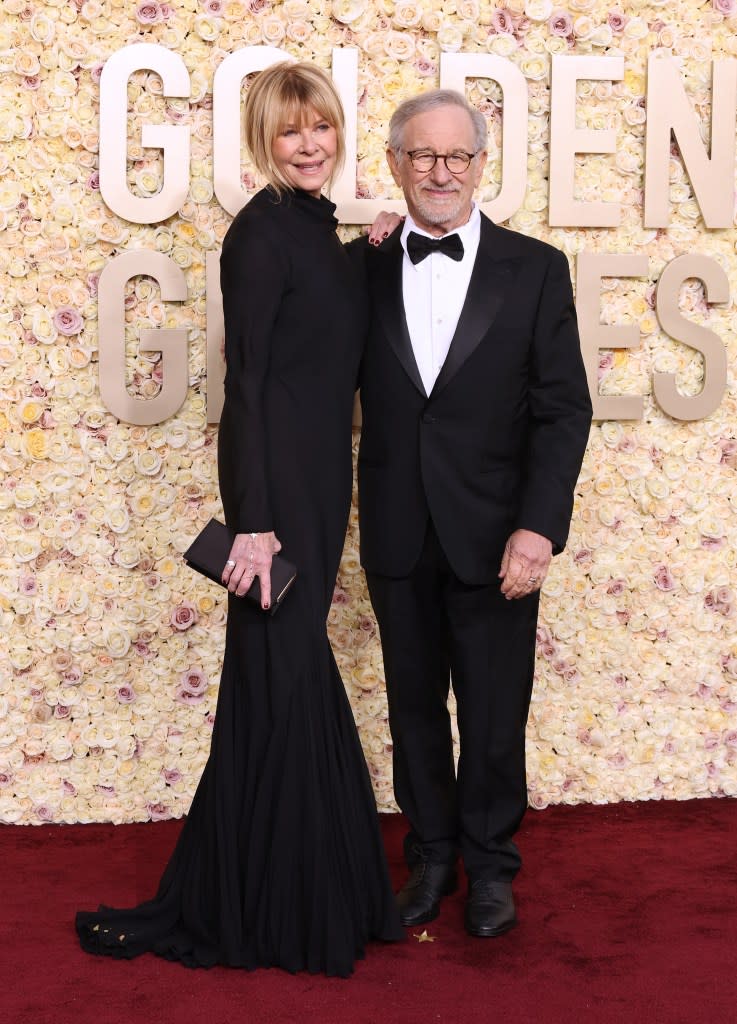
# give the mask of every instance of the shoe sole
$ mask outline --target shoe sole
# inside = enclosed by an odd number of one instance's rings
[[[467,926],[465,927],[468,934],[474,937],[486,938],[497,937],[506,933],[515,927],[518,922],[516,918],[504,926],[491,929],[479,928],[474,930]]]
[[[438,905],[431,911],[419,916],[410,918],[400,915],[400,925],[406,928],[415,927],[419,925],[428,923],[434,920],[438,917],[440,909]]]

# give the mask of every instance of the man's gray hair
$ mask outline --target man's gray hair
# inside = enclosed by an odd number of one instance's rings
[[[483,114],[471,105],[461,93],[450,89],[435,89],[403,101],[397,108],[391,118],[389,128],[388,148],[398,157],[403,151],[404,130],[408,122],[417,115],[445,106],[455,106],[464,110],[471,119],[475,136],[474,143],[475,152],[486,149],[488,132],[486,120]]]

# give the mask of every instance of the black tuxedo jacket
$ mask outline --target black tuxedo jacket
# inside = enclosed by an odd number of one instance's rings
[[[557,553],[566,543],[576,483],[588,435],[592,411],[580,349],[568,264],[562,253],[545,243],[499,227],[482,215],[480,242],[467,296],[448,355],[430,395],[425,393],[409,339],[402,297],[402,249],[398,229],[377,249],[362,238],[351,244],[355,255],[363,258],[371,304],[371,323],[360,376],[363,423],[358,465],[361,560],[366,572],[396,577],[407,575],[419,557],[429,516],[455,574],[467,584],[488,584],[497,578],[504,546],[511,532],[521,527],[549,537]]]

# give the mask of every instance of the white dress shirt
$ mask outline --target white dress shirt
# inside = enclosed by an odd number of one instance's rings
[[[413,264],[407,254],[406,238],[411,231],[430,237],[436,237],[420,229],[407,214],[401,236],[401,243],[404,250],[403,265],[403,298],[407,326],[415,357],[426,393],[430,394],[447,355],[465,300],[477,252],[480,235],[480,215],[478,207],[474,205],[468,222],[448,234],[458,233],[463,243],[464,253],[462,260],[456,261],[440,252],[432,253],[417,264]]]

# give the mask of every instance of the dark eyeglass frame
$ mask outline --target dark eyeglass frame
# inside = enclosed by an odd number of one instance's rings
[[[473,159],[477,156],[479,151],[470,154],[464,151],[455,151],[449,154],[435,153],[431,150],[422,149],[405,152],[413,168],[420,173],[430,173],[434,168],[438,159],[442,159],[448,172],[454,175],[460,175],[467,171]],[[466,160],[465,165],[454,170],[448,163],[449,160]],[[415,160],[424,158],[426,162],[431,157],[433,162],[427,167],[418,167]]]

